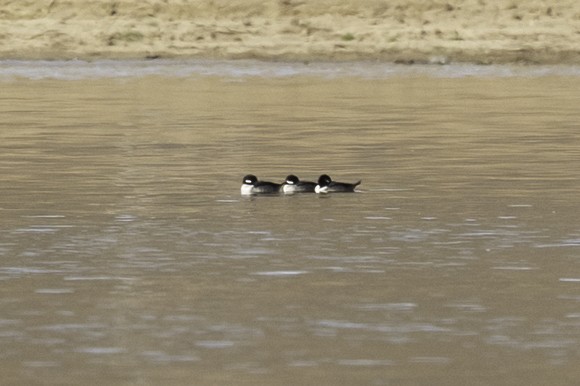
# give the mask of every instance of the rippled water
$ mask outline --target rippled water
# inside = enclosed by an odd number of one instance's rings
[[[210,62],[149,64],[145,62],[79,63],[5,62],[0,65],[0,311],[0,370],[4,384],[352,385],[575,385],[580,375],[580,224],[578,220],[580,147],[580,80],[575,69],[448,66],[422,68],[355,63],[306,65]],[[240,197],[241,176],[250,172],[277,182],[290,173],[313,180],[323,172],[343,181],[363,180],[359,194]]]

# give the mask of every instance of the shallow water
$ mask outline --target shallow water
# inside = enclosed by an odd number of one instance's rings
[[[477,67],[381,67],[373,64],[313,65],[202,62],[193,64],[104,63],[96,64],[13,62],[0,64],[0,293],[0,371],[5,385],[35,384],[332,385],[574,385],[580,377],[580,225],[578,221],[580,146],[580,80],[576,69]],[[343,181],[363,180],[359,194],[240,197],[241,177],[249,172],[276,182],[291,172],[311,181],[324,172]]]

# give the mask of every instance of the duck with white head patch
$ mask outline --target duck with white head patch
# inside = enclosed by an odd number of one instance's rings
[[[308,181],[304,181],[300,180],[297,176],[291,174],[287,176],[283,184],[282,183],[281,191],[285,193],[310,193],[315,191],[316,183]]]
[[[241,188],[241,195],[267,194],[279,193],[281,185],[276,183],[265,181],[261,181],[254,175],[251,174],[244,176]]]
[[[315,188],[316,193],[344,192],[354,192],[356,187],[363,182],[360,180],[353,184],[333,181],[330,176],[324,174],[319,177],[318,182]]]

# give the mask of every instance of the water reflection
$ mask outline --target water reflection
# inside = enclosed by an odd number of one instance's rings
[[[276,384],[365,384],[414,383],[418,378],[450,385],[473,384],[475,373],[494,384],[566,384],[577,367],[580,334],[577,207],[579,142],[576,134],[578,81],[577,77],[499,78],[391,77],[371,80],[351,75],[330,79],[308,74],[290,77],[209,77],[58,80],[21,80],[4,83],[0,111],[6,129],[1,131],[0,248],[2,375],[9,384],[68,383],[91,376],[97,384],[153,382],[197,383]],[[270,197],[240,197],[239,178],[250,172],[277,182],[292,172],[310,181],[325,172],[342,181],[363,179],[362,192],[349,195],[286,195]]]

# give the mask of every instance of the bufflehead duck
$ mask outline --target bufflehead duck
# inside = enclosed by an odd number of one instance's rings
[[[315,192],[316,183],[307,181],[301,181],[297,176],[293,175],[288,175],[285,180],[281,187],[281,191],[285,193],[311,192]]]
[[[275,183],[264,181],[259,181],[255,175],[245,175],[241,188],[241,195],[262,194],[266,194],[279,193],[281,185]]]
[[[354,184],[338,182],[333,181],[328,175],[324,174],[319,177],[318,183],[315,188],[315,192],[318,193],[341,192],[354,192],[355,188],[362,182],[360,180]]]

